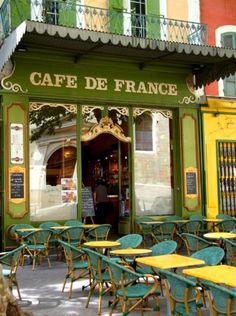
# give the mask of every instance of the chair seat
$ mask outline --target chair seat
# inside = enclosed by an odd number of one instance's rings
[[[46,249],[45,245],[39,244],[36,245],[30,244],[28,246],[27,244],[27,248],[30,250],[42,250]]]
[[[102,281],[105,282],[110,282],[111,280],[109,272],[104,272],[102,276]],[[95,278],[98,282],[100,279],[98,275],[95,275]]]
[[[8,269],[3,269],[2,272],[4,277],[9,277],[10,273],[10,270]]]
[[[125,292],[126,290],[126,297],[129,298],[138,298],[142,297],[146,295],[149,290],[150,292],[151,286],[144,284],[136,284],[130,287],[126,287]],[[120,288],[117,292],[117,295],[122,297],[123,295],[122,289],[121,291]],[[160,293],[158,294],[157,292],[157,295],[160,295]]]
[[[136,271],[137,273],[144,274],[155,274],[155,273],[152,268],[151,268],[148,266],[137,266]]]
[[[175,313],[176,311],[176,313],[181,315],[184,316],[195,316],[197,315],[196,308],[197,310],[197,306],[194,300],[193,302],[189,303],[190,310],[188,314],[186,313],[184,304],[182,303],[176,303]]]

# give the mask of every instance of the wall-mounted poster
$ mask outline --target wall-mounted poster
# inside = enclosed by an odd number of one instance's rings
[[[25,168],[15,166],[10,168],[9,169],[9,195],[10,201],[16,204],[21,203],[25,201]]]
[[[61,181],[61,195],[62,203],[76,203],[77,201],[77,187],[75,179],[71,178],[62,178]]]
[[[23,124],[21,124],[11,123],[10,128],[11,150],[11,163],[14,164],[23,164],[24,160],[23,151],[24,153],[23,144],[23,137],[24,139],[23,132]]]

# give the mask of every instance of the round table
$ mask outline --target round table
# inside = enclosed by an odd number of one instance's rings
[[[107,255],[107,251],[110,249],[115,248],[121,245],[120,244],[120,243],[116,241],[109,241],[104,240],[100,241],[92,241],[86,242],[83,244],[83,248],[84,247],[94,248],[100,250],[102,253],[104,249],[106,250],[105,252]]]
[[[203,221],[212,225],[212,230],[215,231],[215,228],[216,224],[223,221],[223,219],[217,218],[205,218],[207,219],[203,219]]]
[[[211,233],[207,233],[203,235],[204,237],[205,238],[210,239],[214,239],[218,240],[223,238],[226,239],[231,239],[236,238],[236,234],[235,233],[225,232],[209,232]]]
[[[152,253],[152,250],[148,249],[140,248],[127,248],[123,249],[119,249],[113,250],[109,254],[117,256],[124,260],[125,263],[130,264],[130,262],[128,262],[127,258],[132,258],[131,266],[135,269],[136,267],[136,263],[135,259],[138,257],[141,257],[149,255]]]

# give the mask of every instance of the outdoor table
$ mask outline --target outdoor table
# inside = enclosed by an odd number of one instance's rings
[[[58,231],[63,230],[71,227],[73,226],[53,226],[51,227],[49,228],[51,229],[56,230],[60,230]]]
[[[207,218],[202,220],[205,222],[211,224],[213,232],[214,230],[215,232],[215,225],[218,223],[223,221],[225,219],[215,218]]]
[[[147,255],[151,253],[152,251],[151,249],[137,248],[127,248],[123,249],[119,249],[113,250],[109,253],[112,255],[113,255],[117,256],[121,258],[128,264],[129,264],[127,258],[131,258],[133,261],[131,264],[131,265],[135,270],[136,268],[136,263],[135,259],[138,257],[142,257]]]
[[[81,224],[80,226],[86,229],[90,229],[95,228],[101,225],[97,224]]]
[[[219,240],[223,238],[226,239],[232,239],[236,238],[236,233],[224,232],[210,232],[212,233],[207,233],[203,235],[205,237],[203,238],[212,239]]]
[[[143,221],[145,222],[140,222],[140,224],[151,225],[156,225],[161,224],[165,221]]]
[[[27,233],[39,230],[41,230],[41,228],[20,228],[15,230],[17,231],[15,232],[23,233]]]
[[[185,269],[183,271],[184,274],[195,277],[195,278],[209,281],[216,283],[223,284],[227,286],[236,287],[236,267],[232,266],[224,265],[219,265],[215,266],[206,266],[197,268]]]
[[[154,256],[150,256],[136,259],[136,262],[149,266],[153,268],[167,269],[178,268],[197,265],[201,265],[205,263],[203,260],[201,260],[181,255],[175,254],[167,254],[169,255]]]
[[[101,251],[99,252],[103,252],[105,248],[105,253],[107,253],[109,249],[115,248],[121,245],[120,244],[120,243],[116,241],[112,241],[102,240],[100,241],[93,241],[85,242],[83,245],[83,247],[95,248],[96,249]]]

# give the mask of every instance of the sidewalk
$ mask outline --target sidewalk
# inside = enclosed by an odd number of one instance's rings
[[[85,306],[89,289],[81,290],[82,286],[88,284],[88,280],[84,280],[78,281],[73,284],[73,295],[72,299],[68,299],[69,282],[63,294],[61,291],[66,269],[66,264],[53,258],[51,259],[52,267],[48,268],[46,261],[43,261],[42,265],[37,265],[34,272],[30,264],[25,264],[25,266],[18,269],[17,276],[22,298],[20,304],[24,310],[29,310],[36,316],[75,316],[79,315],[88,316],[97,316],[97,309],[98,297],[96,292],[92,297],[88,308],[85,308]],[[170,311],[165,297],[160,297],[161,311],[161,315],[166,316],[170,316]],[[102,315],[108,316],[110,308],[108,306],[109,297],[105,295],[103,298],[103,302]],[[153,316],[157,314],[154,310],[149,312],[145,312],[145,316]],[[129,315],[140,315],[140,311],[134,311]],[[204,311],[202,315],[207,316],[211,314],[207,311]],[[122,313],[115,311],[113,315],[122,315]],[[16,296],[16,291],[13,292]]]

